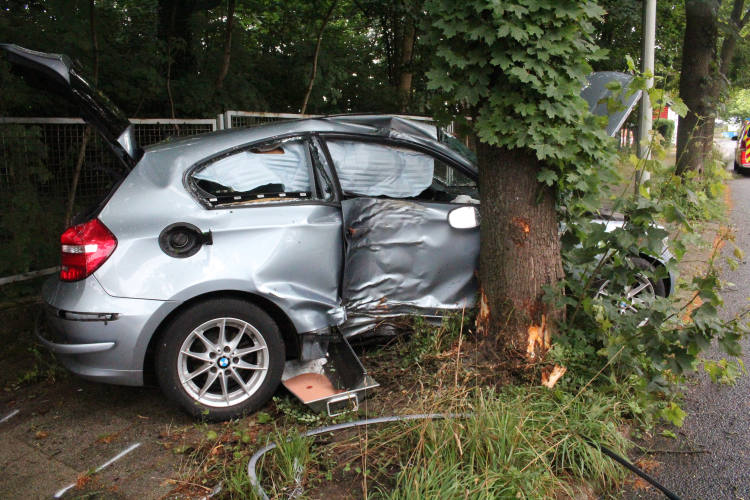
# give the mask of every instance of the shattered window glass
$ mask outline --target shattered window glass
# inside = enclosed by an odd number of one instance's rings
[[[213,197],[208,200],[214,204],[222,202],[228,197],[233,201],[246,201],[251,199],[288,198],[287,194],[293,194],[303,198],[309,196],[311,191],[310,174],[311,168],[306,151],[305,141],[295,140],[260,146],[236,153],[213,162],[193,174],[192,178],[200,189]]]
[[[435,159],[429,155],[409,149],[373,143],[338,140],[328,141],[328,147],[336,169],[342,189],[346,194],[368,196],[385,196],[395,198],[404,198],[417,197],[432,184]]]
[[[469,186],[476,186],[476,182],[458,170],[449,166],[442,162],[436,160],[435,171],[434,178],[449,187]]]

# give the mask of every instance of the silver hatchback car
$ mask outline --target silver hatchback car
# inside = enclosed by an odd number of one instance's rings
[[[66,56],[29,51],[14,45],[2,45],[9,61],[32,82],[40,82],[77,104],[84,118],[98,130],[129,172],[98,207],[83,215],[61,235],[61,274],[45,284],[42,295],[47,305],[47,327],[39,329],[42,341],[73,372],[90,380],[140,386],[153,375],[166,395],[194,415],[223,420],[256,410],[271,397],[282,380],[321,370],[333,342],[372,331],[387,332],[391,318],[415,313],[435,318],[473,304],[477,286],[475,275],[479,252],[477,170],[451,139],[427,124],[392,116],[354,115],[299,120],[246,129],[236,129],[165,142],[142,150],[135,142],[132,126],[120,111],[80,77]],[[594,105],[603,97],[590,88]],[[611,118],[617,129],[624,117]],[[359,387],[373,385],[364,378]]]

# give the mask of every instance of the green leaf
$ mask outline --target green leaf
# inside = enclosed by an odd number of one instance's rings
[[[668,406],[661,411],[661,415],[663,418],[677,427],[681,427],[687,414],[681,408],[681,407],[674,402],[670,402]]]
[[[635,64],[632,58],[629,54],[626,54],[625,57],[628,70],[632,72],[635,71]]]
[[[550,169],[544,168],[539,173],[537,176],[537,181],[544,183],[549,186],[553,186],[558,177],[556,173]]]
[[[676,96],[672,96],[671,103],[671,109],[680,117],[684,118],[688,112],[688,108],[685,104],[680,98]]]

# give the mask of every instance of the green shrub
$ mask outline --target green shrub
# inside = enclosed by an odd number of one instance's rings
[[[667,145],[671,144],[675,129],[676,126],[673,120],[665,119],[661,119],[661,118],[654,121],[653,128],[661,134],[663,138],[662,144]]]
[[[2,141],[0,141],[0,159],[4,162],[0,171],[3,175],[0,181],[0,194],[2,198],[0,214],[0,275],[4,276],[53,266],[57,263],[59,248],[57,244],[64,207],[64,203],[59,196],[51,196],[42,188],[52,180],[52,174],[45,164],[47,151],[42,139],[40,127],[9,126],[2,129]]]

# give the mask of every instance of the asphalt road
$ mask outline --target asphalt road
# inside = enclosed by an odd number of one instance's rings
[[[671,452],[656,453],[649,456],[662,464],[651,472],[660,482],[684,499],[735,499],[750,500],[750,375],[742,376],[734,386],[713,384],[704,372],[691,377],[687,388],[684,408],[688,414],[683,427],[676,432],[677,439],[658,438],[650,446]],[[729,181],[732,204],[729,221],[735,230],[737,246],[745,251],[745,259],[736,270],[732,271],[726,265],[721,277],[729,284],[721,291],[725,302],[720,315],[728,319],[749,308],[750,285],[750,177],[737,177]],[[744,365],[750,370],[750,337],[742,341]],[[652,491],[627,494],[634,498],[664,498]],[[704,356],[711,359],[720,359],[724,356],[714,347]],[[729,243],[723,249],[724,255],[731,255],[734,247]]]

